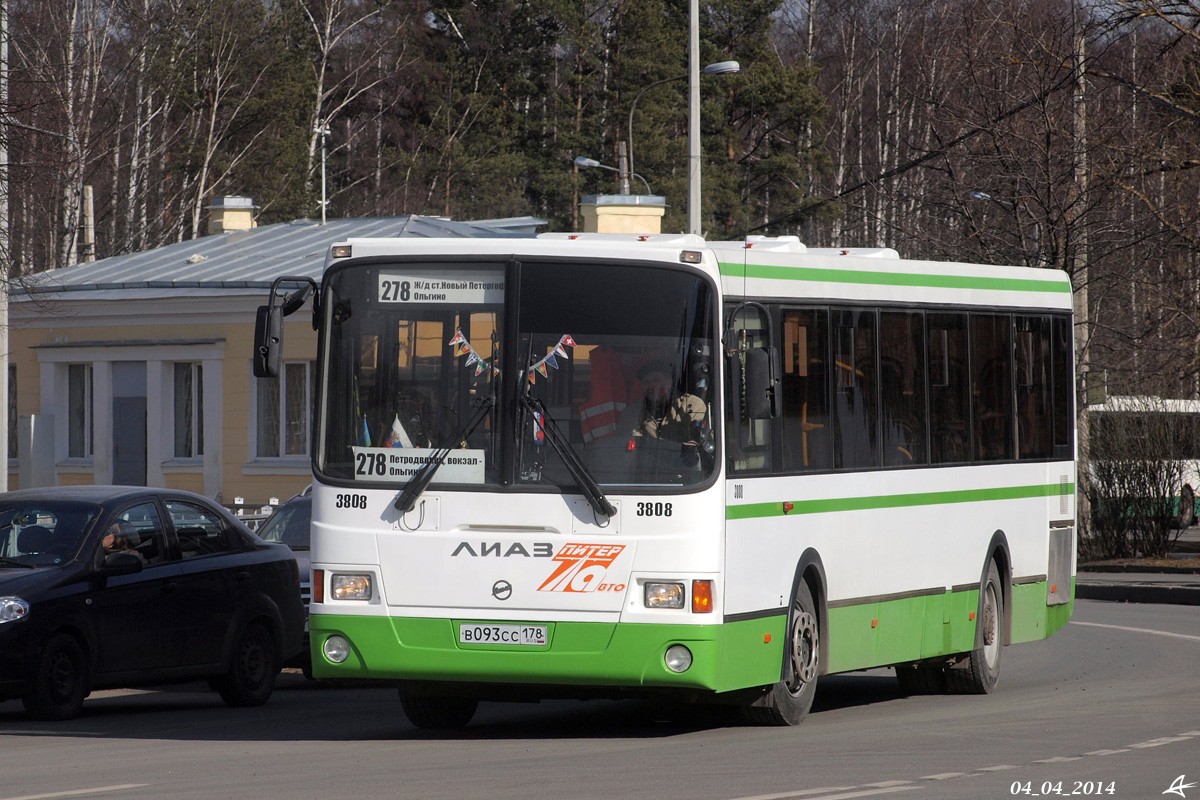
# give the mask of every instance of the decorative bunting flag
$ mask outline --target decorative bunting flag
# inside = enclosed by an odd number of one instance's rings
[[[454,353],[456,357],[468,356],[463,367],[475,366],[474,376],[478,377],[488,370],[490,376],[499,374],[499,370],[479,354],[467,339],[460,329],[456,329],[455,333],[446,345],[454,348]]]
[[[499,375],[500,371],[478,353],[459,328],[446,345],[454,348],[455,357],[467,356],[464,367],[475,366],[474,376],[478,377],[486,371],[490,375]],[[559,365],[555,356],[569,359],[571,357],[565,347],[575,347],[576,343],[570,334],[564,334],[546,356],[530,365],[526,371],[530,384],[536,383],[535,374],[540,373],[544,378],[549,376],[549,368],[558,369]]]
[[[564,346],[575,347],[576,343],[570,334],[564,334],[546,356],[531,364],[527,369],[532,383],[534,373],[539,373],[548,378],[548,367],[558,369],[559,367],[555,355],[570,358]]]

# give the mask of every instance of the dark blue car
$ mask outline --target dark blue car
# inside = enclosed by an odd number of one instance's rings
[[[41,719],[67,719],[78,714],[87,695],[94,690],[205,678],[230,706],[258,706],[268,701],[281,665],[300,650],[305,622],[296,563],[288,546],[264,542],[227,511],[202,496],[180,491],[134,487],[91,486],[32,489],[0,494],[0,701],[20,698],[29,714]]]

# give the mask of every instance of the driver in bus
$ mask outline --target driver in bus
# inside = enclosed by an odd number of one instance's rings
[[[677,392],[672,369],[666,361],[656,359],[647,362],[638,369],[636,374],[643,387],[643,398],[640,406],[642,419],[633,432],[633,436],[656,438],[692,445],[696,444],[697,429],[705,422],[707,411],[706,403],[698,395]]]

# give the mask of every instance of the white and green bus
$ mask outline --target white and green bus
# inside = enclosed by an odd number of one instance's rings
[[[332,246],[322,281],[280,277],[259,315],[255,373],[278,374],[283,317],[312,296],[319,343],[313,474],[311,645],[315,677],[398,683],[403,709],[417,727],[467,725],[481,700],[652,695],[741,706],[751,722],[795,725],[808,713],[820,675],[893,665],[906,692],[993,691],[1004,645],[1045,638],[1067,623],[1073,608],[1075,553],[1075,428],[1071,284],[1057,271],[905,260],[889,250],[811,250],[792,238],[713,243],[694,236],[577,234],[521,239],[360,239]]]

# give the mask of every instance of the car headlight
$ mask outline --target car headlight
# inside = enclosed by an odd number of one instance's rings
[[[30,606],[28,602],[21,598],[16,596],[0,596],[0,623],[10,622],[19,620],[27,616],[30,610]]]
[[[684,607],[684,584],[673,582],[647,582],[645,586],[644,599],[646,608],[659,608],[680,609]]]
[[[368,574],[335,574],[330,577],[330,592],[333,599],[338,600],[370,600],[372,596],[372,577]]]

